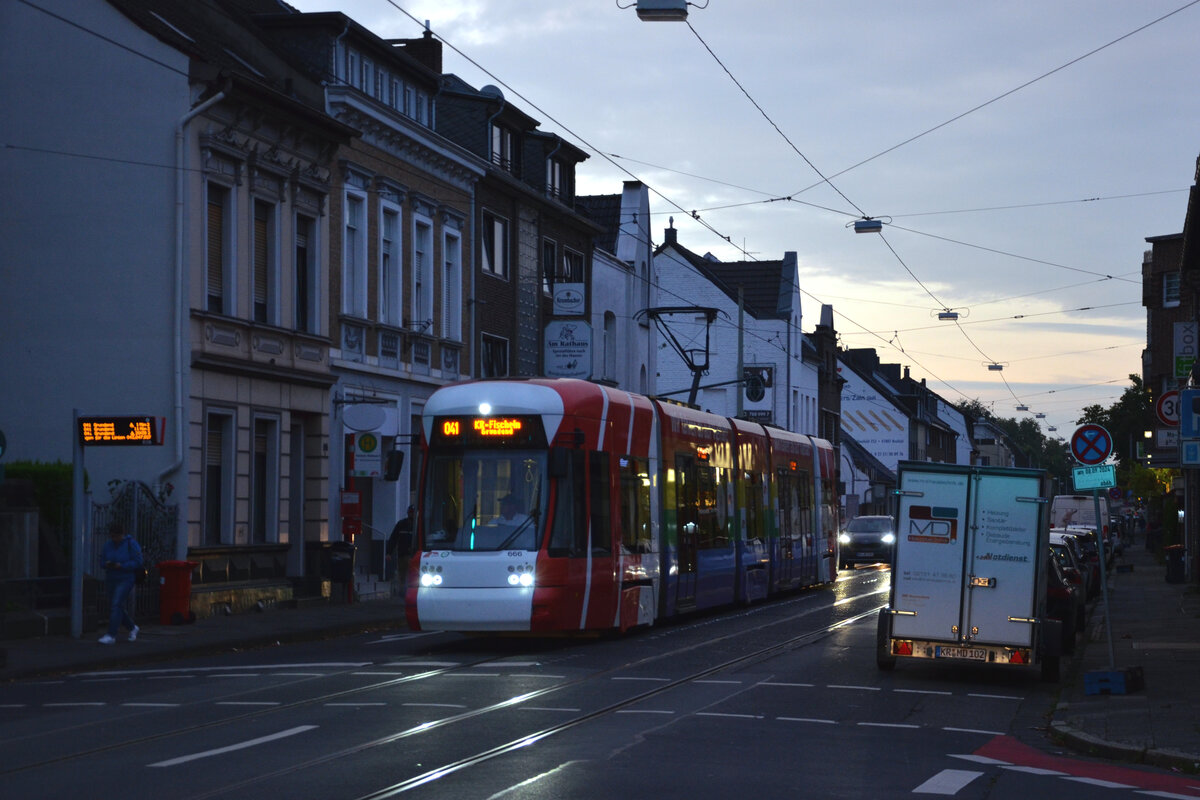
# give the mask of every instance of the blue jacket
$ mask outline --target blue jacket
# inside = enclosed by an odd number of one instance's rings
[[[100,559],[102,568],[109,562],[116,562],[119,566],[115,568],[106,568],[107,574],[110,578],[125,579],[133,579],[143,563],[143,555],[139,544],[133,536],[126,534],[119,542],[115,543],[110,538],[105,542]]]

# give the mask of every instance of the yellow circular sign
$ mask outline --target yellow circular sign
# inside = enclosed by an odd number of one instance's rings
[[[373,434],[369,433],[359,434],[358,441],[358,448],[361,452],[368,453],[374,452],[379,447],[379,439]]]

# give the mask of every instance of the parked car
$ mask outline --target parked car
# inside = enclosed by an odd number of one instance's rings
[[[1060,558],[1060,562],[1066,567],[1072,568],[1078,572],[1085,602],[1099,592],[1099,567],[1098,560],[1089,559],[1084,547],[1084,538],[1069,532],[1054,530],[1050,536],[1051,547]]]
[[[1069,655],[1074,652],[1076,636],[1081,629],[1082,610],[1084,601],[1079,586],[1071,582],[1057,556],[1052,556],[1047,563],[1046,615],[1061,622],[1062,652]]]
[[[840,550],[839,566],[844,569],[860,563],[892,563],[896,540],[894,519],[889,516],[859,516],[851,519],[839,536]]]
[[[1100,561],[1095,532],[1091,529],[1081,528],[1068,528],[1066,529],[1055,529],[1055,533],[1071,537],[1077,541],[1083,562],[1088,567],[1088,573],[1085,577],[1086,599],[1089,600],[1101,594]],[[1111,564],[1106,562],[1105,566],[1111,568]]]
[[[1092,571],[1083,559],[1078,547],[1078,542],[1072,537],[1052,532],[1050,540],[1051,550],[1061,566],[1065,579],[1075,587],[1080,600],[1077,604],[1077,628],[1081,631],[1085,626],[1085,620],[1087,597],[1086,576]]]

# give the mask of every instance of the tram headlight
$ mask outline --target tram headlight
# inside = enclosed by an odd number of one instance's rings
[[[510,586],[517,587],[531,587],[534,583],[533,564],[525,564],[523,565],[509,565],[508,570],[507,582]]]
[[[421,572],[419,580],[422,587],[434,587],[439,586],[443,583],[442,568],[440,565],[436,567],[422,565]]]

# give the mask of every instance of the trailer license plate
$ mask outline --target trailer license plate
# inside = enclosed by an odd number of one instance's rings
[[[980,648],[950,647],[939,646],[935,650],[935,656],[938,658],[960,659],[982,661],[986,661],[987,657],[987,650]]]

